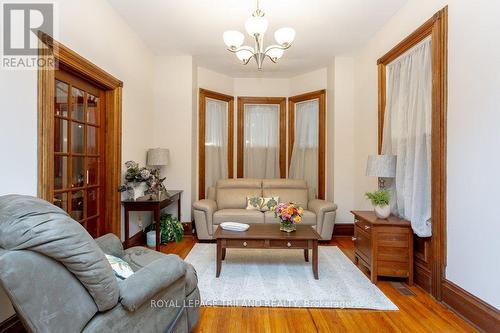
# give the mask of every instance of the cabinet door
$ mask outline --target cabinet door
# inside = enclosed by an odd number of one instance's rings
[[[356,250],[357,254],[361,256],[361,258],[369,264],[371,260],[372,253],[371,252],[371,238],[370,234],[369,234],[362,229],[360,227],[356,226],[354,232],[355,234],[354,243]]]

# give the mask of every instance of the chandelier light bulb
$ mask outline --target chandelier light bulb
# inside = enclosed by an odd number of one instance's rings
[[[277,30],[274,35],[277,42],[279,44],[283,46],[287,46],[291,44],[294,40],[296,34],[294,28],[285,27]]]
[[[229,48],[233,48],[235,49],[243,45],[244,40],[244,36],[241,32],[234,30],[224,31],[223,38],[224,42]]]
[[[282,57],[284,53],[284,50],[282,49],[274,48],[267,50],[267,55],[274,60],[276,60]]]
[[[246,49],[242,49],[238,51],[237,50],[236,55],[237,57],[240,61],[245,62],[252,57],[254,53],[253,48],[252,50]]]
[[[259,35],[263,35],[266,31],[268,27],[268,22],[266,18],[261,16],[253,16],[247,20],[245,24],[245,27],[248,34],[252,36]]]

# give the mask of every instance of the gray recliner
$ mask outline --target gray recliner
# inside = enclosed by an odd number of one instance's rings
[[[141,247],[135,247],[124,250],[120,241],[114,234],[108,234],[94,240],[81,225],[73,220],[62,210],[42,200],[27,196],[9,195],[0,197],[0,285],[4,288],[26,329],[32,332],[190,332],[197,322],[199,317],[200,297],[195,269],[176,255],[167,255]],[[104,253],[119,257],[128,262],[134,271],[133,275],[124,280],[117,281]]]

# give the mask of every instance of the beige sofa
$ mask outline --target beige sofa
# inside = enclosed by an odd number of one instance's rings
[[[337,206],[331,202],[313,198],[304,180],[286,179],[227,179],[218,181],[216,186],[208,189],[208,199],[199,200],[193,204],[195,224],[198,238],[202,240],[209,240],[214,238],[214,233],[220,223],[227,222],[237,222],[250,224],[263,223],[279,223],[279,219],[274,216],[274,212],[270,211],[246,210],[246,198],[254,196],[273,197],[279,196],[279,202],[295,202],[305,209],[301,224],[313,226],[321,236],[321,240],[331,240]]]

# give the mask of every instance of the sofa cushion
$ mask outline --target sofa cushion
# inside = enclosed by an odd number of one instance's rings
[[[306,182],[304,180],[290,179],[264,179],[263,182],[263,196],[266,197],[279,196],[281,202],[292,202],[297,204],[306,210],[309,197],[309,193]]]
[[[250,224],[260,223],[264,223],[264,214],[261,212],[256,210],[236,209],[222,209],[214,213],[213,222],[216,226],[224,222],[234,222]]]
[[[299,224],[316,226],[317,222],[315,213],[307,210],[304,210],[303,217],[302,215],[302,220]],[[265,223],[276,223],[276,224],[280,223],[280,219],[275,217],[274,212],[270,211],[268,211],[264,213],[265,219]]]
[[[262,197],[262,181],[255,179],[226,179],[217,181],[216,196],[218,209],[238,209],[246,207],[247,197]]]

